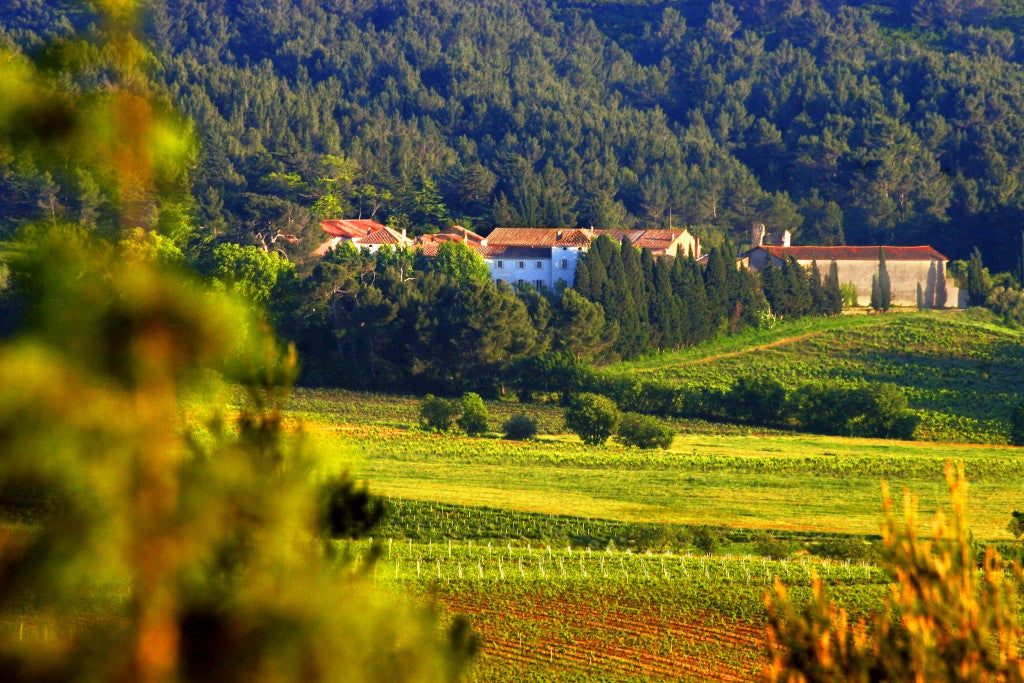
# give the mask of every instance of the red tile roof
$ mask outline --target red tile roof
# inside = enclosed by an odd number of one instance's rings
[[[467,242],[474,242],[479,244],[483,244],[487,241],[485,238],[478,234],[461,226],[455,225],[443,229],[441,235],[453,236],[458,237]]]
[[[364,237],[385,227],[384,225],[372,220],[354,219],[356,220],[344,219],[329,219],[321,222],[321,229],[327,234],[332,236],[349,238]]]
[[[665,251],[684,234],[684,230],[652,229],[648,230],[597,230],[597,234],[604,234],[618,241],[625,237],[629,239],[631,244],[638,249],[649,248],[652,252]]]
[[[794,246],[788,247],[764,246],[760,247],[775,257],[782,259],[792,256],[799,261],[864,260],[877,261],[879,257],[879,246]],[[946,257],[928,245],[907,247],[887,246],[883,247],[886,261],[919,261],[930,260],[949,261]]]
[[[586,248],[594,238],[596,231],[581,229],[536,228],[508,228],[500,227],[494,229],[487,237],[488,244],[510,246],[535,247],[544,247],[548,248],[557,246]]]
[[[519,228],[497,227],[487,236],[488,243],[492,245],[542,247],[550,247],[555,246],[559,239],[574,231],[551,228]]]
[[[383,226],[362,238],[358,238],[356,242],[361,245],[378,244],[406,244],[411,241],[403,235],[388,227]]]
[[[488,244],[540,247],[556,247],[561,246],[587,248],[597,235],[605,235],[617,241],[625,237],[639,249],[648,248],[654,251],[665,251],[687,231],[683,230],[667,230],[663,229],[645,230],[574,229],[536,228],[495,228],[487,237]]]

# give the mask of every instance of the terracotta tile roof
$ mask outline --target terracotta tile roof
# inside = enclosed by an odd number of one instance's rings
[[[486,239],[478,234],[461,226],[454,225],[444,229],[441,234],[444,235],[457,237],[467,242],[474,242],[480,244],[486,243]]]
[[[421,252],[424,255],[432,258],[436,256],[441,243],[434,241],[429,241],[425,242],[417,240],[414,247],[415,251]]]
[[[354,219],[356,220],[344,219],[329,219],[321,222],[321,227],[322,231],[332,236],[349,238],[364,237],[385,227],[384,225],[372,220]]]
[[[653,229],[647,230],[596,230],[598,234],[606,235],[618,241],[624,237],[628,238],[633,246],[639,249],[647,248],[654,252],[665,251],[686,232],[685,230]]]
[[[488,244],[497,245],[531,247],[549,247],[561,246],[586,248],[594,238],[595,231],[580,229],[536,228],[517,228],[497,227],[487,237]]]
[[[782,259],[792,256],[801,261],[862,260],[878,261],[879,256],[879,246],[800,246],[783,247],[775,246],[764,246],[760,248],[776,257]],[[890,246],[883,247],[886,260],[891,261],[907,260],[916,261],[930,260],[949,261],[946,257],[929,245],[904,247]]]
[[[361,245],[380,244],[378,245],[391,244],[406,244],[412,242],[408,238],[394,230],[385,226],[381,226],[381,228],[376,230],[364,237],[353,240],[358,244]]]

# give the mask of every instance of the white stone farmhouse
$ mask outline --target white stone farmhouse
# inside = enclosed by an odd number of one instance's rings
[[[650,249],[655,256],[694,254],[699,257],[700,243],[686,229],[660,230],[622,230],[531,228],[495,228],[486,238],[459,226],[454,226],[434,235],[424,235],[417,239],[417,248],[429,256],[435,254],[439,245],[446,241],[464,242],[482,255],[489,268],[492,279],[513,284],[524,282],[539,288],[555,289],[560,281],[572,287],[577,263],[581,254],[587,251],[598,236],[605,235],[616,241],[627,238],[634,247]]]

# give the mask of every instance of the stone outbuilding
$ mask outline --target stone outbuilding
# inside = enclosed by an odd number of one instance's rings
[[[887,271],[890,279],[893,306],[918,306],[918,291],[925,308],[961,308],[961,293],[953,281],[946,276],[948,258],[929,246],[778,246],[764,245],[750,249],[742,259],[751,270],[759,271],[770,260],[778,267],[791,256],[802,266],[808,268],[815,261],[823,277],[828,274],[832,264],[836,265],[841,287],[852,285],[856,290],[858,305],[865,306],[870,304],[872,278],[879,273],[880,249],[884,251]]]

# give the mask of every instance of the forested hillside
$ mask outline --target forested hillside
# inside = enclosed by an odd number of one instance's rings
[[[157,70],[171,102],[190,116],[202,141],[190,178],[196,199],[190,219],[212,239],[267,244],[279,233],[296,236],[275,241],[299,261],[315,247],[319,217],[371,214],[417,233],[455,221],[483,231],[493,225],[566,226],[690,225],[710,244],[726,234],[741,242],[752,219],[794,231],[801,243],[929,243],[959,259],[977,244],[994,269],[1015,268],[1024,208],[1024,71],[1021,67],[1024,7],[1015,0],[896,1],[736,0],[661,2],[502,0],[281,0],[277,2],[170,0],[154,3],[147,24]],[[46,176],[0,152],[6,228],[31,213],[64,214],[88,224],[104,214],[104,197],[87,175],[70,168],[63,178]],[[77,5],[36,0],[3,0],[0,39],[33,52],[48,38],[90,24],[91,16]],[[60,68],[52,50],[44,57]]]

